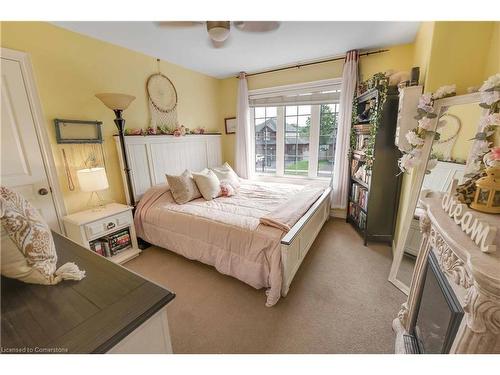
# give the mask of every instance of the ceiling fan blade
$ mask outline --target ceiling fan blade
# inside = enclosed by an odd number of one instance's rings
[[[247,32],[267,32],[277,30],[280,26],[280,22],[276,21],[235,21],[234,23],[235,27],[242,31]]]
[[[198,26],[205,24],[205,22],[203,21],[157,21],[159,22],[155,22],[159,27],[172,28],[186,28]]]

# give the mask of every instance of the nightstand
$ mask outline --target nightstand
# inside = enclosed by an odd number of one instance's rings
[[[130,239],[129,243],[125,242],[121,245],[123,249],[108,252],[108,259],[118,264],[122,264],[133,258],[137,257],[141,251],[138,247],[132,213],[132,207],[126,205],[115,203],[111,203],[98,210],[92,209],[78,212],[64,217],[63,221],[65,228],[67,237],[92,251],[96,246],[96,242],[99,247],[105,242],[121,241],[126,239],[126,232],[128,232]],[[121,246],[118,244],[117,249]]]

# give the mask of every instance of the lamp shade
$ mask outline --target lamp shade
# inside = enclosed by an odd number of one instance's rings
[[[109,186],[106,174],[105,169],[101,167],[95,167],[97,168],[83,169],[77,171],[77,176],[81,192],[93,192],[107,189]]]
[[[125,110],[136,97],[131,95],[126,94],[114,93],[100,93],[95,95],[99,99],[109,108],[113,110]]]

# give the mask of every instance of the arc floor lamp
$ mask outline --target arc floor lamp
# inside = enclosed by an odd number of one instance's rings
[[[128,160],[125,147],[124,128],[125,130],[125,120],[122,116],[122,112],[126,109],[135,98],[135,96],[117,93],[101,93],[94,95],[99,99],[109,108],[114,111],[116,117],[114,120],[118,130],[118,134],[120,141],[123,162],[126,179],[130,205],[135,207],[135,201],[132,186],[130,171]]]

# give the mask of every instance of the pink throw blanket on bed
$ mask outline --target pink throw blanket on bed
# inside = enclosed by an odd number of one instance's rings
[[[278,228],[286,232],[288,232],[316,201],[322,194],[324,190],[323,188],[311,187],[307,187],[293,195],[286,201],[280,205],[270,213],[260,218],[260,223]]]

